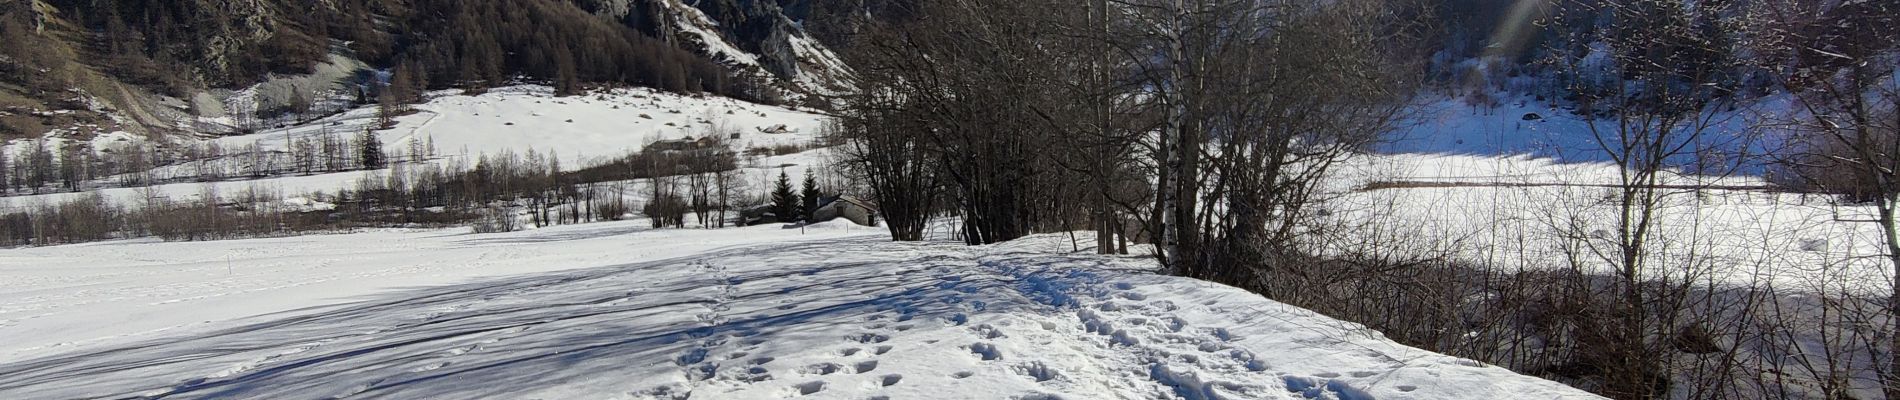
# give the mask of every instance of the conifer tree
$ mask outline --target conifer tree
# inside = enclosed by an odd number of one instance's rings
[[[771,209],[780,222],[792,222],[800,220],[800,199],[798,194],[794,193],[788,175],[782,170],[772,195],[773,205]]]
[[[359,159],[362,168],[367,169],[381,169],[386,165],[381,143],[372,130],[364,129],[358,138]]]
[[[803,220],[815,222],[815,215],[819,207],[823,196],[818,187],[814,174],[808,169],[806,172],[801,195],[803,202]]]

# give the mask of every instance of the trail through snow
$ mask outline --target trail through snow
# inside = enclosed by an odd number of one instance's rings
[[[319,309],[234,320],[216,329],[100,345],[28,359],[0,359],[0,398],[257,398],[280,399],[389,398],[622,398],[626,399],[925,398],[1103,399],[1108,398],[1324,398],[1329,399],[1592,398],[1581,391],[1482,364],[1399,345],[1366,330],[1225,286],[1152,274],[1149,258],[1067,254],[1067,237],[1048,236],[1000,246],[968,247],[944,243],[892,243],[861,231],[855,235],[790,238],[665,259],[629,254],[604,266],[383,292],[372,299]],[[639,237],[632,233],[565,240],[531,232],[514,236],[520,250],[538,250],[534,263],[599,263],[605,254],[575,243],[610,243]],[[785,233],[774,226],[727,231],[754,238]],[[413,261],[404,255],[358,260],[369,264]],[[320,240],[362,240],[361,235],[339,235]]]

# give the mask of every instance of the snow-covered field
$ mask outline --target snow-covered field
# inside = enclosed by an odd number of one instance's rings
[[[879,230],[828,224],[797,230],[771,226],[723,230],[651,230],[630,222],[567,226],[507,234],[471,235],[459,230],[397,231],[198,243],[117,242],[0,251],[0,381],[0,398],[344,398],[788,398],[1410,398],[1430,399],[1592,397],[1568,387],[1497,368],[1394,344],[1374,333],[1229,287],[1150,274],[1151,259],[1070,254],[1068,236],[1050,235],[1000,246],[968,247],[950,243],[891,243]]]
[[[1386,153],[1458,154],[1503,157],[1525,155],[1571,162],[1593,162],[1609,160],[1591,129],[1591,123],[1575,113],[1573,107],[1559,106],[1530,97],[1494,91],[1491,97],[1504,99],[1495,106],[1472,107],[1461,98],[1426,97],[1410,110],[1414,112],[1403,126],[1391,133],[1390,142],[1380,147]],[[1763,124],[1768,117],[1791,107],[1785,98],[1771,97],[1748,105],[1707,115],[1701,120],[1709,125],[1696,142],[1699,147],[1730,152],[1747,149],[1755,154],[1777,147],[1775,138],[1751,127]],[[1615,122],[1599,120],[1597,124],[1607,140],[1615,141]],[[1760,160],[1730,166],[1756,174],[1763,172]]]
[[[1448,255],[1502,270],[1584,267],[1589,273],[1614,273],[1602,252],[1612,249],[1618,212],[1614,194],[1619,172],[1614,165],[1597,163],[1560,163],[1548,158],[1465,155],[1393,154],[1361,156],[1347,163],[1332,186],[1343,194],[1327,204],[1335,221],[1350,226],[1375,226],[1392,234],[1363,240],[1391,251],[1412,251],[1414,255]],[[1883,295],[1891,290],[1892,271],[1875,256],[1883,254],[1878,227],[1870,223],[1873,207],[1832,204],[1825,196],[1757,190],[1768,183],[1754,176],[1717,177],[1670,174],[1661,179],[1664,185],[1682,185],[1683,189],[1664,189],[1650,248],[1654,267],[1645,275],[1721,285],[1758,287],[1771,284],[1784,290]],[[1365,185],[1383,182],[1419,184],[1363,191]]]

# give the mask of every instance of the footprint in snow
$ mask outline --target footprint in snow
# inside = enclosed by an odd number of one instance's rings
[[[686,366],[699,363],[705,360],[709,351],[704,348],[695,348],[677,357],[674,361],[678,366]]]
[[[1155,301],[1147,304],[1148,307],[1165,312],[1170,312],[1178,310],[1179,308],[1174,302],[1167,300],[1163,300],[1159,301]]]
[[[970,351],[974,354],[978,355],[983,361],[994,361],[1002,358],[1002,353],[993,344],[985,343],[976,343],[969,346]]]
[[[1032,379],[1036,382],[1045,382],[1059,378],[1060,374],[1043,363],[1039,361],[1035,361],[1027,364],[1011,367],[1014,371],[1021,375]]]
[[[889,340],[889,337],[885,335],[872,333],[864,333],[859,335],[849,336],[845,339],[861,343],[881,343]]]
[[[974,327],[970,328],[977,335],[985,339],[997,339],[1007,337],[1000,329],[988,324],[981,324]]]
[[[821,381],[812,381],[795,385],[791,388],[792,390],[788,392],[790,395],[785,397],[804,396],[814,394],[823,390],[825,386],[825,382]]]
[[[843,369],[843,366],[835,363],[820,363],[805,366],[797,370],[799,373],[809,375],[829,375],[837,372]]]
[[[1224,342],[1230,342],[1235,340],[1238,338],[1225,328],[1213,328],[1208,331],[1208,333]]]
[[[754,366],[746,369],[745,374],[738,376],[736,379],[742,382],[751,383],[757,383],[772,380],[773,376],[769,372],[769,370],[763,367]]]

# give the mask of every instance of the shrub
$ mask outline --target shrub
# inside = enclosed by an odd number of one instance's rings
[[[630,206],[623,200],[618,198],[597,202],[593,208],[595,219],[611,221],[619,221],[625,219],[625,217],[631,210]]]
[[[649,201],[642,211],[652,222],[654,227],[683,227],[686,214],[689,208],[687,203],[677,195],[669,194],[662,194]]]
[[[493,233],[512,232],[520,229],[519,221],[511,208],[498,206],[490,206],[478,213],[471,225],[475,233]]]

